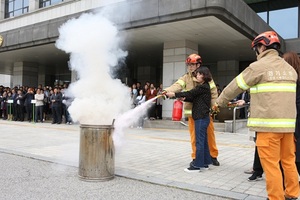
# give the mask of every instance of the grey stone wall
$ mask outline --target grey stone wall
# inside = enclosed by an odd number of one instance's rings
[[[148,0],[146,1],[129,1],[129,5],[124,3],[120,3],[110,6],[111,8],[117,11],[125,8],[126,12],[121,12],[115,15],[116,16],[113,20],[120,25],[124,29],[129,29],[146,26],[199,17],[208,16],[215,16],[224,22],[231,26],[251,39],[259,33],[271,28],[261,19],[257,16],[255,12],[248,7],[242,0],[207,0],[203,1],[195,0]],[[0,51],[4,51],[54,42],[58,36],[58,28],[69,19],[80,15],[82,13],[77,13],[77,14],[59,18],[28,26],[0,33],[4,38],[4,43]]]

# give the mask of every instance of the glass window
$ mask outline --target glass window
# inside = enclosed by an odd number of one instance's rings
[[[29,0],[25,0],[24,2],[23,0],[23,7],[29,7]]]
[[[280,10],[270,11],[269,18],[269,24],[273,29],[277,31],[279,35],[283,37],[284,39],[297,38],[298,36],[298,9],[296,6],[295,8],[291,8],[285,9]]]
[[[268,22],[267,16],[267,12],[262,12],[260,13],[256,13],[266,22]]]
[[[22,8],[22,0],[15,0],[15,2],[14,9],[17,10],[21,8]]]
[[[18,10],[15,10],[14,12],[14,16],[17,16],[22,14],[22,9]]]
[[[45,7],[52,5],[54,5],[58,3],[63,2],[63,0],[40,0],[40,4],[39,2],[40,8]]]
[[[5,3],[5,18],[7,18],[20,15],[28,12],[28,10],[29,0],[6,0]]]
[[[51,0],[51,3],[52,5],[62,2],[62,0]]]

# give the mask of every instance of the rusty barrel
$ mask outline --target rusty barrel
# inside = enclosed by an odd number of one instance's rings
[[[114,172],[115,168],[114,163],[114,146],[112,137],[113,125],[83,125],[83,123],[80,127],[80,141],[79,164],[79,171],[78,175],[81,180],[90,181],[104,181],[109,180],[114,178]]]

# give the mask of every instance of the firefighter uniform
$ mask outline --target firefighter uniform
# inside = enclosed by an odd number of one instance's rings
[[[164,90],[164,91],[171,92],[179,92],[183,90],[188,91],[194,88],[197,84],[195,80],[195,78],[191,72],[188,72],[181,77],[172,85]],[[188,125],[190,134],[191,142],[192,152],[191,156],[194,160],[196,156],[196,143],[195,126],[194,121],[192,117],[192,103],[190,102],[184,102],[184,113],[185,117],[188,117]],[[215,138],[214,130],[214,126],[212,117],[211,116],[209,125],[207,131],[207,139],[211,157],[216,158],[218,157],[218,151]],[[212,100],[212,104],[214,104],[216,99],[218,96],[217,89],[215,84],[213,80],[209,83],[211,90]]]
[[[243,91],[250,89],[251,100],[250,115],[247,126],[252,130],[257,132],[257,139],[256,144],[261,162],[266,176],[266,184],[269,200],[283,200],[287,197],[297,198],[299,194],[298,176],[295,164],[295,146],[293,136],[295,130],[296,108],[296,86],[297,74],[293,68],[281,58],[276,50],[271,48],[263,51],[257,56],[257,61],[251,64],[233,80],[226,87],[216,101],[218,106],[225,107],[227,103]],[[280,161],[284,172],[285,191],[283,190],[282,179],[282,173],[279,166]]]

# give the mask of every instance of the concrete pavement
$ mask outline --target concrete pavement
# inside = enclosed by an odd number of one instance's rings
[[[189,165],[191,160],[190,155],[191,150],[188,130],[183,130],[146,128],[144,129],[126,129],[124,138],[122,140],[123,144],[120,146],[116,146],[115,165],[117,178],[126,177],[156,184],[189,190],[230,199],[261,200],[266,200],[265,180],[252,182],[247,181],[248,175],[242,172],[252,166],[254,149],[254,143],[250,141],[247,133],[247,129],[240,129],[237,134],[220,132],[216,132],[217,143],[219,150],[219,155],[218,159],[222,165],[217,167],[213,166],[207,171],[196,173],[187,173],[182,170]],[[80,130],[79,125],[60,125],[45,123],[36,123],[4,121],[0,120],[0,152],[4,152],[42,160],[48,161],[68,167],[78,167],[79,149],[79,138]],[[77,171],[73,169],[72,174],[77,175]]]

